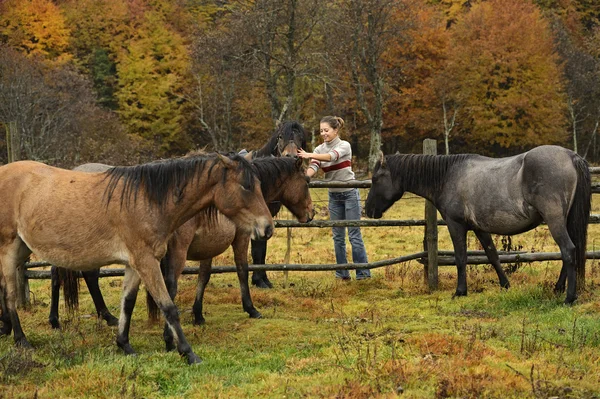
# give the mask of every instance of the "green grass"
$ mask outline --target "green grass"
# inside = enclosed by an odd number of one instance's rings
[[[48,281],[31,281],[32,307],[19,313],[26,333],[35,351],[15,349],[11,338],[0,338],[0,398],[119,397],[143,398],[321,397],[493,398],[600,397],[600,300],[600,268],[597,262],[588,261],[587,288],[575,306],[567,306],[551,291],[561,265],[555,261],[520,265],[509,277],[512,287],[501,291],[491,266],[473,266],[468,269],[469,296],[453,299],[457,276],[454,267],[440,267],[440,289],[430,294],[423,283],[423,268],[417,261],[373,270],[373,279],[365,281],[338,282],[331,272],[289,272],[287,289],[282,272],[268,272],[276,287],[271,290],[251,289],[254,302],[265,318],[259,320],[249,319],[241,308],[237,278],[232,274],[212,276],[205,298],[206,326],[193,326],[191,312],[196,276],[182,276],[177,300],[186,336],[204,363],[190,367],[175,353],[165,353],[161,325],[148,323],[141,293],[134,314],[130,338],[139,355],[126,358],[115,345],[116,330],[96,320],[91,298],[83,287],[78,311],[70,315],[61,307],[62,331],[52,331],[47,323],[50,289]],[[371,262],[421,251],[423,228],[364,228],[363,234]],[[330,229],[293,229],[291,263],[334,263]],[[513,238],[513,245],[540,252],[558,250],[543,226],[533,231]],[[415,219],[423,218],[423,200],[412,196],[397,203],[384,218]],[[112,312],[118,314],[121,278],[101,279],[101,286]],[[282,263],[287,245],[284,230],[279,230],[269,243],[268,262]],[[321,218],[326,219],[326,190],[312,190]],[[440,249],[452,249],[446,229],[440,228]],[[216,266],[233,264],[230,250],[215,260]],[[594,224],[589,231],[589,249],[595,249],[598,229]],[[480,249],[471,235],[469,249]],[[600,213],[595,203],[593,213]]]

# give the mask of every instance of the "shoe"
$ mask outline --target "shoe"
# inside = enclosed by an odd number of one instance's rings
[[[337,280],[346,281],[350,281],[351,279],[351,277],[336,277]]]

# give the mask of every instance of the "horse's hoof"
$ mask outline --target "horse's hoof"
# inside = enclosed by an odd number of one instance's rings
[[[121,343],[117,342],[117,346],[122,349],[125,354],[127,355],[136,356],[137,354],[130,344],[128,343]]]
[[[464,296],[467,296],[467,291],[461,291],[457,290],[452,297],[452,298]]]
[[[501,288],[505,289],[509,289],[510,288],[510,284],[508,281],[504,283],[501,283]]]
[[[198,318],[194,320],[193,324],[197,326],[201,326],[206,324],[206,320],[202,317],[203,318]]]
[[[556,295],[560,295],[563,294],[565,290],[565,286],[564,285],[560,286],[558,285],[554,287],[554,292]]]
[[[4,321],[2,327],[0,327],[0,336],[10,336],[10,335],[12,331],[12,324],[9,322]]]
[[[33,347],[25,337],[19,339],[15,339],[15,345],[18,347],[25,349],[33,349]]]
[[[250,318],[257,319],[262,319],[262,317],[263,317],[261,313],[255,309],[252,311],[248,312]]]
[[[575,302],[577,298],[575,297],[569,298],[571,297],[567,297],[564,302],[564,304],[570,306],[574,305],[574,301]]]
[[[270,287],[263,279],[255,281],[253,279],[252,284],[254,285],[258,288],[267,289],[272,288],[272,284]]]
[[[49,323],[50,323],[52,329],[60,329],[60,323],[58,319],[49,319]]]
[[[117,318],[111,314],[104,316],[104,320],[105,320],[108,326],[118,326],[119,322],[118,318]]]
[[[173,341],[169,342],[165,342],[165,348],[167,352],[175,351],[176,347],[173,342]]]
[[[202,363],[202,359],[194,353],[192,352],[186,355],[187,359],[188,365],[196,365]]]

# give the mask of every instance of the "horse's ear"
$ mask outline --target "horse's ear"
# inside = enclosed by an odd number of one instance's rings
[[[219,153],[217,153],[217,155],[225,166],[225,167],[230,168],[230,169],[235,167],[234,161],[229,158]]]
[[[386,161],[385,157],[382,151],[379,151],[379,156],[382,168],[387,168]]]

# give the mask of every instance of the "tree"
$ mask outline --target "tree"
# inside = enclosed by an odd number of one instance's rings
[[[182,124],[185,106],[180,96],[182,89],[185,85],[189,67],[189,57],[182,38],[174,32],[169,30],[160,14],[149,11],[144,14],[142,24],[137,31],[137,36],[126,43],[126,49],[119,52],[117,62],[117,72],[119,76],[119,88],[116,95],[119,105],[118,113],[130,132],[136,134],[157,146],[162,153],[168,152],[178,142],[183,140]]]
[[[335,61],[339,68],[348,69],[350,74],[349,81],[355,93],[356,103],[366,121],[370,136],[369,145],[369,166],[373,167],[378,158],[382,143],[381,136],[383,125],[383,114],[386,102],[387,78],[390,71],[386,70],[384,60],[384,54],[393,43],[404,43],[406,39],[405,31],[410,24],[410,19],[405,19],[409,3],[405,1],[379,0],[341,0],[336,5],[332,14],[337,17],[331,19],[334,29],[329,29],[328,48],[339,50]]]
[[[40,56],[47,60],[60,64],[68,62],[72,57],[68,50],[70,36],[70,32],[65,23],[64,17],[58,7],[50,0],[9,0],[0,5],[0,36],[5,44],[23,51],[30,56]]]
[[[470,12],[457,22],[452,33],[452,50],[449,60],[456,65],[454,78],[459,82],[465,103],[463,110],[465,123],[470,131],[469,140],[489,146],[524,148],[545,143],[558,143],[564,141],[565,111],[559,61],[554,51],[553,38],[547,22],[535,5],[519,0],[491,0],[473,6]]]
[[[38,57],[28,57],[10,48],[0,47],[0,122],[15,122],[18,130],[18,140],[16,144],[21,158],[41,161],[59,166],[72,166],[83,161],[93,159],[93,153],[88,146],[89,138],[102,134],[105,148],[109,137],[113,137],[118,146],[112,147],[112,159],[123,159],[120,154],[125,155],[128,149],[134,150],[114,118],[96,106],[90,83],[82,76],[67,66],[50,67]]]

